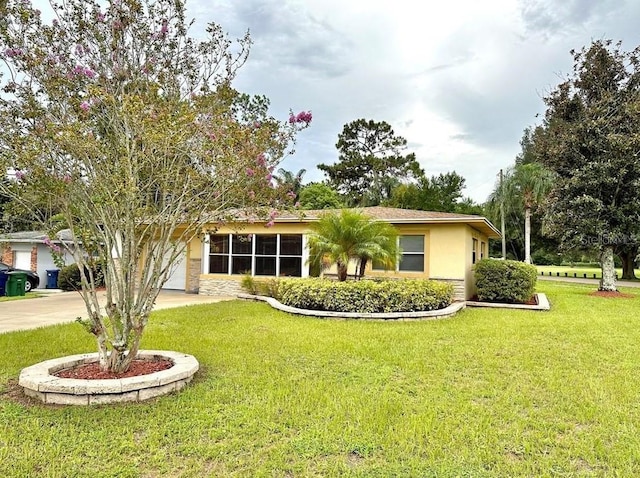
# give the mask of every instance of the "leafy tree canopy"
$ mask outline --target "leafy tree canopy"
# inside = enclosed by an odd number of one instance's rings
[[[465,186],[465,179],[454,171],[430,177],[420,175],[415,183],[397,185],[392,191],[391,197],[384,202],[386,206],[409,209],[475,214],[482,214],[482,206],[475,204],[471,199],[463,197],[463,190]]]
[[[345,125],[338,137],[337,148],[339,152],[339,161],[332,165],[319,164],[318,168],[326,173],[331,183],[346,196],[350,206],[370,206],[377,205],[389,198],[394,187],[404,181],[417,177],[422,173],[414,153],[406,153],[407,145],[406,139],[395,134],[391,126],[384,121],[378,122],[371,120],[359,119]]]
[[[327,183],[311,183],[302,187],[299,196],[300,207],[307,210],[316,209],[337,209],[344,208],[345,205],[339,193]]]
[[[574,65],[572,74],[545,98],[547,108],[541,130],[534,136],[537,154],[543,164],[555,172],[557,177],[545,215],[545,229],[567,248],[594,245],[603,252],[603,289],[615,290],[612,255],[616,246],[637,245],[640,234],[640,133],[640,56],[638,48],[628,52],[622,50],[620,43],[614,44],[609,40],[599,40],[577,52],[573,50]]]

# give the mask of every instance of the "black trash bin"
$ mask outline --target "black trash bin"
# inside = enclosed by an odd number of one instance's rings
[[[6,290],[5,290],[7,279],[8,281],[8,274],[5,272],[0,272],[0,296],[5,296],[6,294]]]
[[[55,269],[53,270],[46,270],[47,275],[47,279],[46,288],[49,289],[55,289],[59,287],[57,285],[58,281],[58,275],[60,270],[59,269]]]

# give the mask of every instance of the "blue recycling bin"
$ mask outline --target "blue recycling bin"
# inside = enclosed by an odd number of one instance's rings
[[[5,272],[0,272],[0,296],[5,296],[6,294],[6,290],[5,290],[7,279],[8,281],[8,274]]]
[[[59,269],[55,269],[53,270],[46,270],[47,275],[47,279],[46,288],[49,289],[55,289],[57,288]]]

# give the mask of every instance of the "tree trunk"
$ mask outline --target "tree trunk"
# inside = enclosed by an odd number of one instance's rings
[[[613,246],[604,246],[602,250],[601,257],[602,278],[600,282],[599,290],[604,291],[617,291],[616,284]]]
[[[364,277],[367,263],[368,262],[366,258],[362,258],[360,262],[359,272],[358,275],[358,279],[362,279]]]
[[[636,279],[634,271],[635,265],[635,259],[637,251],[633,250],[626,250],[619,253],[622,263],[622,275],[621,279],[626,280],[632,280]]]
[[[530,244],[531,228],[531,208],[527,207],[525,210],[525,256],[524,263],[531,264]]]
[[[338,279],[340,281],[346,281],[348,273],[347,270],[347,264],[345,264],[340,261],[338,261],[336,265],[337,265],[337,269]]]

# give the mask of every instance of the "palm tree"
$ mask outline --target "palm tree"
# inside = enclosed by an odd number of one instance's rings
[[[501,189],[498,193],[499,199],[504,201],[505,209],[517,209],[524,210],[524,225],[525,257],[524,262],[530,264],[531,262],[530,240],[531,234],[531,211],[545,199],[551,189],[553,181],[553,173],[546,169],[540,164],[535,162],[517,164],[507,172]]]
[[[304,168],[299,170],[296,174],[283,168],[278,168],[278,175],[274,178],[276,182],[279,187],[288,189],[288,191],[293,192],[297,198],[302,187],[302,180],[307,171]]]
[[[360,211],[349,209],[344,209],[340,211],[322,215],[317,223],[312,226],[313,230],[309,237],[309,244],[311,252],[310,262],[320,264],[326,268],[333,264],[337,265],[338,280],[343,281],[347,279],[348,263],[353,260],[358,261],[357,277],[362,278],[368,261],[375,261],[383,263],[387,267],[393,267],[398,262],[400,254],[397,241],[397,230],[388,223],[374,220]]]

